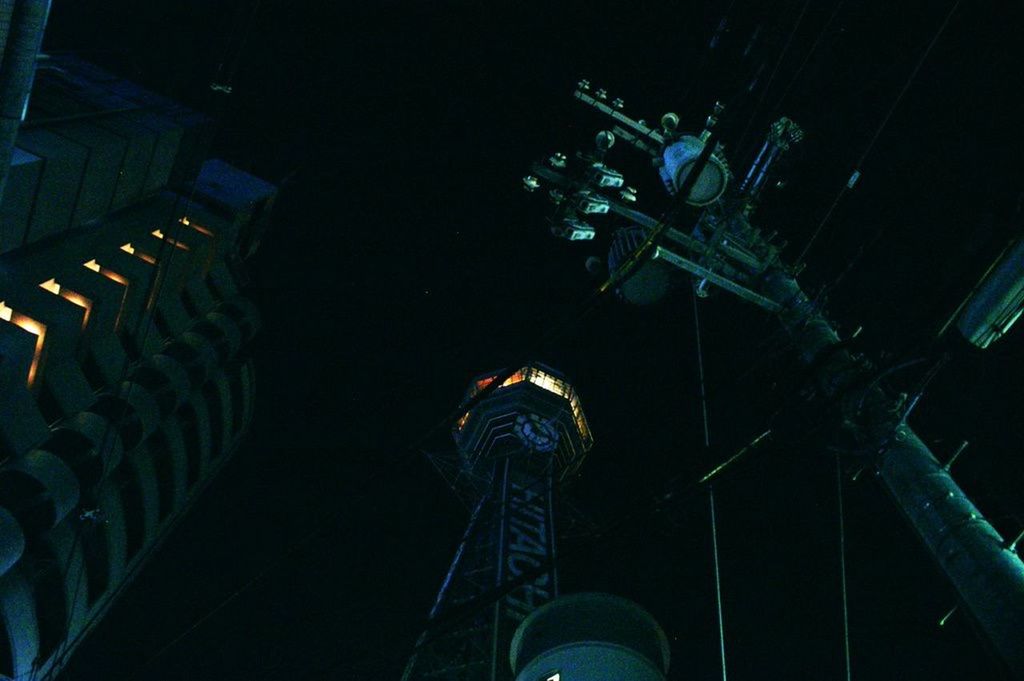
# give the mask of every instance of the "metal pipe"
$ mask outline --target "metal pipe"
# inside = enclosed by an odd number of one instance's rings
[[[2,199],[18,130],[26,112],[35,72],[37,58],[41,45],[50,7],[50,0],[4,0],[0,6],[0,38],[3,54],[0,63],[0,199]]]
[[[863,401],[866,417],[855,422],[858,434],[880,456],[873,462],[882,483],[954,589],[1013,678],[1024,678],[1024,563],[986,519],[921,440],[899,417],[895,401],[876,384],[866,387],[863,394],[855,396],[857,403]],[[840,337],[791,275],[778,268],[766,274],[764,294],[783,306],[777,317],[793,339],[804,363],[817,367],[815,378],[823,396],[834,398],[864,379],[867,369],[844,349],[833,349]],[[846,419],[857,419],[850,409]]]

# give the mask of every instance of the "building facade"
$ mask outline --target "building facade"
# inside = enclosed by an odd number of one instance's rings
[[[52,678],[244,438],[253,414],[255,375],[249,351],[261,319],[255,305],[244,296],[244,259],[254,252],[267,225],[277,188],[206,155],[212,122],[201,115],[73,57],[37,57],[30,97],[12,145],[0,203],[0,679]]]

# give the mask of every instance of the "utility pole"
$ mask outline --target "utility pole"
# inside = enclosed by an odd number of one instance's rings
[[[801,361],[810,368],[819,398],[839,403],[842,437],[853,437],[867,467],[871,467],[1013,678],[1024,678],[1024,565],[1012,545],[997,532],[905,421],[914,403],[888,393],[876,378],[877,368],[851,352],[820,308],[803,292],[796,278],[798,272],[780,259],[781,246],[749,220],[763,192],[776,182],[777,161],[804,136],[799,127],[784,117],[773,124],[756,159],[735,190],[727,186],[732,178],[721,144],[709,140],[722,108],[718,104],[699,135],[681,135],[676,114],[663,115],[659,129],[625,115],[621,100],[608,101],[608,94],[581,80],[573,97],[611,118],[611,129],[598,133],[595,150],[577,154],[571,164],[563,153],[552,156],[546,164],[534,164],[523,183],[529,192],[545,188],[556,205],[552,233],[571,240],[591,240],[598,231],[589,221],[604,215],[620,216],[629,223],[614,234],[608,261],[610,277],[603,288],[613,288],[623,300],[644,305],[665,296],[673,282],[690,280],[700,295],[715,285],[773,314],[789,334]],[[675,209],[659,220],[636,209],[637,193],[626,187],[624,175],[607,164],[607,152],[618,138],[650,158],[675,202],[704,208],[694,222]],[[985,299],[1020,306],[1016,288],[1001,296],[988,292]],[[1000,319],[999,336],[1018,315],[1001,311],[984,318]]]

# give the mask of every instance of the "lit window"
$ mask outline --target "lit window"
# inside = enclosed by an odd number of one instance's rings
[[[588,449],[593,444],[593,437],[583,412],[579,398],[572,386],[565,381],[554,376],[536,367],[529,366],[514,373],[501,383],[500,388],[507,387],[523,381],[527,381],[547,391],[560,396],[569,401],[571,413],[582,438],[584,449]],[[477,394],[491,384],[498,376],[491,376],[476,381],[469,392],[471,396]],[[457,423],[457,428],[461,430],[468,418],[466,413]]]

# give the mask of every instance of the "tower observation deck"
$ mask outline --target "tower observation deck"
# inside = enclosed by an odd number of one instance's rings
[[[430,614],[427,629],[419,639],[402,681],[433,679],[468,681],[504,681],[512,678],[508,655],[515,629],[528,615],[557,596],[554,495],[558,484],[577,472],[594,441],[575,388],[552,368],[532,362],[491,388],[493,382],[508,372],[491,372],[474,378],[466,394],[469,398],[490,387],[491,392],[462,416],[452,430],[460,458],[459,485],[469,490],[473,509],[468,526]]]

